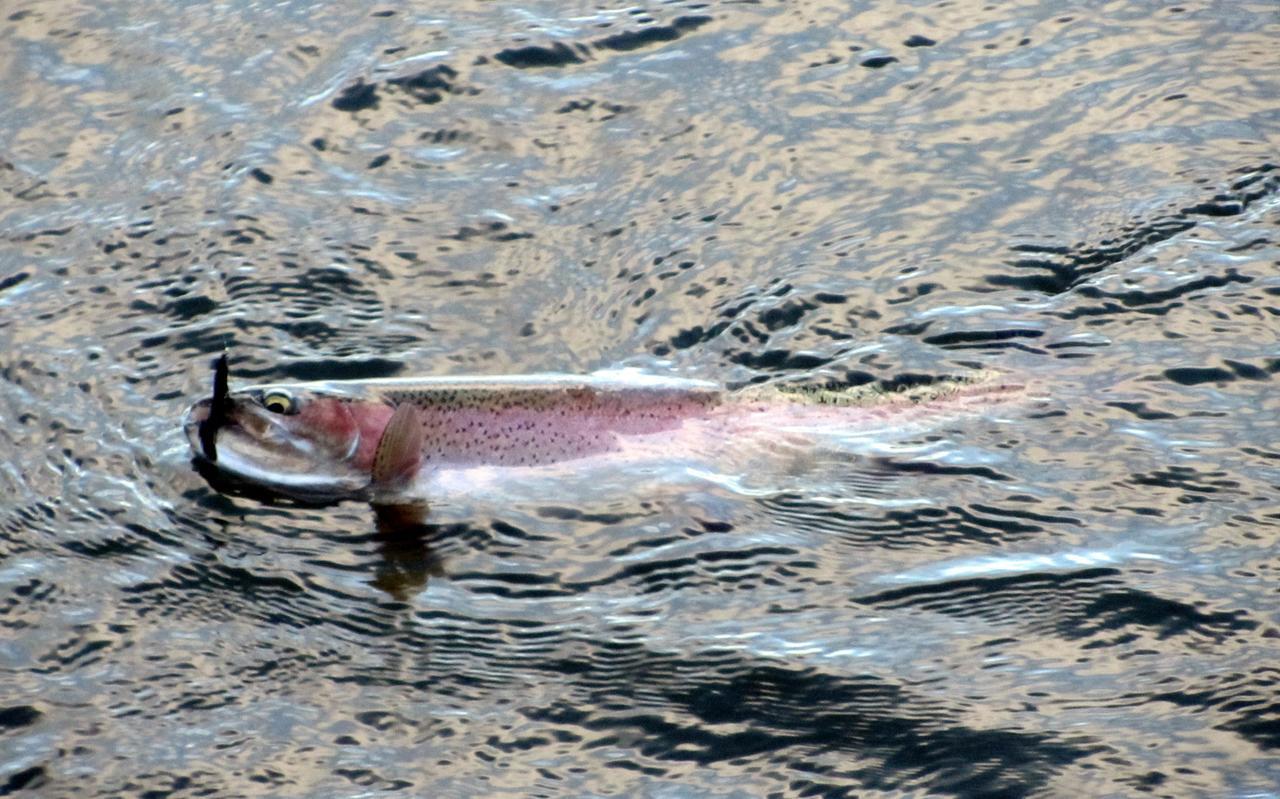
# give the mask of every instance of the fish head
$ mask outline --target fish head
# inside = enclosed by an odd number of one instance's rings
[[[360,465],[361,443],[370,433],[360,421],[369,417],[367,402],[305,386],[265,385],[228,392],[224,376],[220,387],[216,377],[214,396],[197,401],[187,412],[183,424],[198,468],[216,487],[319,504],[362,497],[370,485],[370,470]],[[386,408],[376,415],[384,422],[392,411]]]

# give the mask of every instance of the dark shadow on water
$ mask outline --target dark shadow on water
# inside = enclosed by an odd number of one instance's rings
[[[429,506],[423,505],[373,505],[376,529],[374,538],[382,559],[370,584],[384,591],[398,601],[406,601],[409,597],[425,588],[429,578],[444,575],[444,559],[431,543],[440,537],[441,529],[439,525],[429,525],[425,521]]]

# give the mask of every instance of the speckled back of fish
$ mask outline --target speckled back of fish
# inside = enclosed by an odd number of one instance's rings
[[[617,451],[620,437],[645,435],[674,430],[690,419],[704,418],[723,404],[727,394],[714,384],[691,381],[637,383],[606,379],[574,379],[536,382],[478,382],[470,384],[391,386],[380,389],[391,404],[411,403],[418,408],[424,434],[423,466],[535,466]]]

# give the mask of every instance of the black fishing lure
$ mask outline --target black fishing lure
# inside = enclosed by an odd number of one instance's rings
[[[214,369],[213,394],[209,414],[199,425],[199,438],[204,455],[211,462],[217,462],[216,440],[217,430],[228,420],[228,411],[231,406],[228,381],[229,377],[228,355],[225,351],[215,362]]]

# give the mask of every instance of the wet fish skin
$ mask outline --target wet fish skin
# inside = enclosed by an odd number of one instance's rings
[[[533,469],[615,455],[624,462],[695,453],[710,457],[725,452],[736,441],[750,441],[766,447],[799,431],[819,435],[892,426],[908,419],[984,405],[1022,392],[1022,385],[989,373],[888,393],[866,388],[830,389],[766,385],[731,391],[710,382],[666,378],[627,372],[581,376],[549,375],[325,381],[250,387],[225,394],[219,419],[214,398],[198,401],[188,412],[185,424],[195,459],[229,480],[298,501],[319,502],[359,499],[377,502],[413,494],[415,476],[478,468]]]
[[[373,475],[379,447],[397,406],[414,406],[422,432],[421,469],[482,465],[537,466],[616,450],[619,436],[641,435],[675,427],[688,417],[701,414],[721,403],[723,392],[716,384],[627,373],[600,373],[586,376],[549,375],[332,381],[254,386],[229,393],[212,441],[208,433],[215,415],[213,399],[201,399],[190,408],[183,422],[195,457],[227,478],[304,502],[375,498],[389,489]],[[288,414],[270,411],[265,400],[274,396],[288,396],[294,405]],[[385,467],[393,473],[407,468]]]

